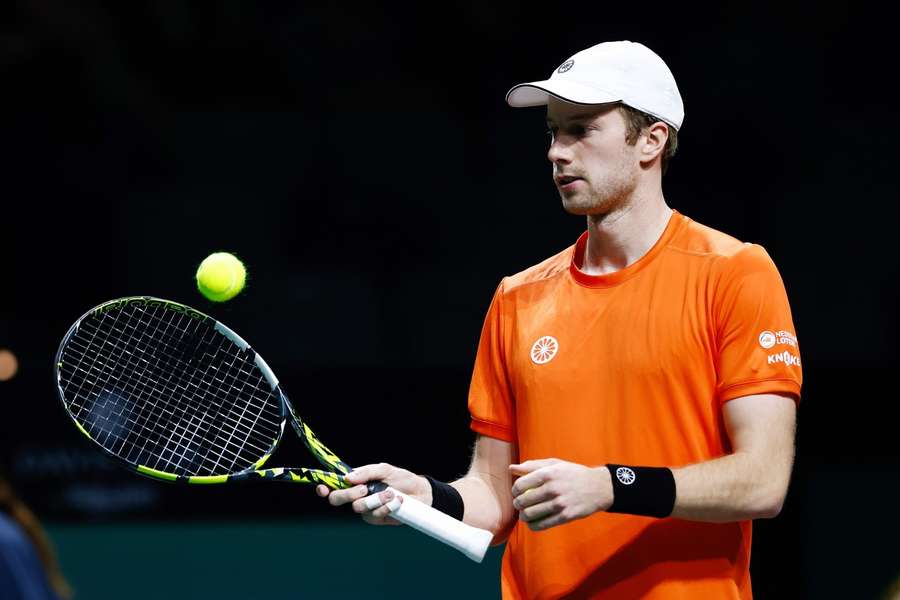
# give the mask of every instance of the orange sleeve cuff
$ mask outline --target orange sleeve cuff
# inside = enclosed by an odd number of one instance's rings
[[[741,397],[755,394],[778,393],[786,393],[794,396],[796,404],[799,404],[801,387],[795,380],[789,379],[781,379],[777,380],[754,381],[736,384],[730,386],[721,391],[720,396],[720,402],[723,404],[728,401]]]
[[[492,423],[479,420],[473,417],[471,420],[470,428],[477,433],[511,443],[515,443],[515,438],[512,431],[505,427]]]

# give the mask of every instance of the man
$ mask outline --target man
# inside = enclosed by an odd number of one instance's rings
[[[354,485],[377,479],[494,534],[496,543],[507,540],[501,582],[503,598],[752,598],[749,570],[752,519],[776,517],[784,501],[792,468],[796,409],[802,381],[799,353],[785,290],[775,266],[761,246],[742,243],[671,210],[662,194],[661,177],[675,149],[685,111],[675,80],[662,59],[640,43],[612,42],[591,47],[564,61],[548,80],[514,86],[506,98],[511,106],[545,105],[551,138],[548,156],[565,211],[587,217],[587,231],[569,249],[499,283],[482,331],[469,396],[472,429],[479,434],[468,475],[448,485],[384,464],[361,467],[347,476]],[[335,505],[351,502],[369,523],[390,523],[388,505],[369,511],[364,506],[365,485],[343,490],[317,489]]]

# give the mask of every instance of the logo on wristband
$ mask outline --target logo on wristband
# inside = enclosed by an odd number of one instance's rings
[[[636,476],[633,470],[627,467],[620,467],[616,469],[616,476],[619,481],[624,485],[629,485],[635,482]]]

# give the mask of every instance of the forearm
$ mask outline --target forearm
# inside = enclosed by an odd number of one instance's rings
[[[538,531],[558,526],[601,511],[651,516],[670,516],[682,519],[711,522],[728,522],[775,517],[780,511],[786,495],[794,458],[795,404],[793,397],[779,394],[757,394],[730,400],[722,410],[733,452],[727,456],[680,468],[664,469],[636,464],[644,469],[611,471],[610,464],[592,467],[551,458],[529,460],[521,464],[510,464],[510,471],[517,479],[511,489],[514,506],[532,530]]]
[[[509,496],[509,490],[503,486],[507,484],[499,478],[486,473],[470,473],[462,478],[450,483],[462,496],[465,507],[463,521],[470,525],[491,531],[495,537],[495,543],[502,541],[507,531],[514,521],[515,515]]]
[[[712,522],[726,522],[775,517],[780,512],[786,493],[790,476],[791,462],[776,464],[767,464],[759,458],[747,452],[736,452],[720,458],[672,470],[676,485],[676,499],[672,516],[689,520]]]

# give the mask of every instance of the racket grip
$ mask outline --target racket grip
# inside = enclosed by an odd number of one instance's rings
[[[468,525],[409,496],[393,488],[375,484],[379,491],[390,490],[396,496],[388,505],[391,517],[423,533],[456,549],[475,562],[481,563],[494,535],[489,531]],[[371,502],[367,500],[367,506],[372,509],[379,505],[380,501]],[[402,497],[402,503],[396,498]]]

